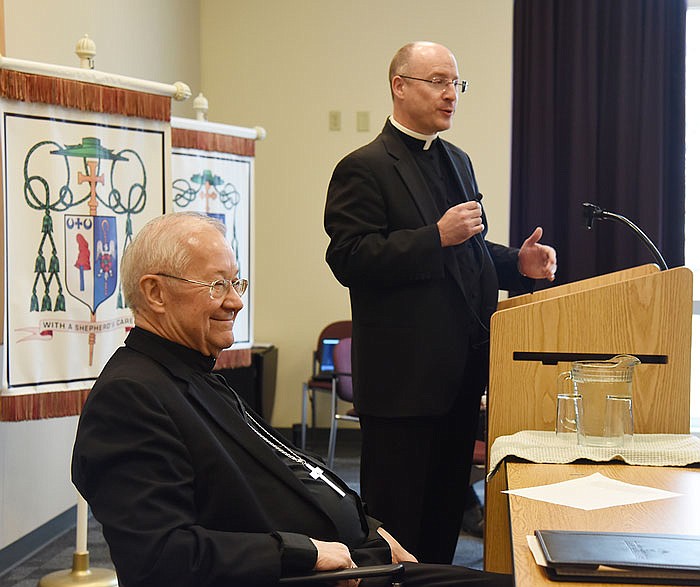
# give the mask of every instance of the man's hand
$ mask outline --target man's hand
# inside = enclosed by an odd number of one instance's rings
[[[553,282],[557,270],[556,251],[551,246],[539,244],[539,241],[543,233],[542,227],[537,227],[529,237],[523,242],[518,255],[518,267],[521,274],[534,279],[547,279]]]
[[[357,567],[352,560],[348,547],[342,543],[336,542],[328,542],[312,539],[311,540],[318,552],[316,564],[313,570],[333,570]]]
[[[348,547],[342,543],[336,542],[328,542],[312,539],[310,539],[316,548],[318,553],[314,570],[325,571],[350,568],[356,568],[357,566],[352,559]],[[336,587],[357,587],[360,583],[360,579],[354,580],[340,581],[336,583]]]
[[[468,201],[449,208],[437,223],[438,230],[440,235],[441,246],[444,247],[461,244],[473,236],[480,233],[484,230],[484,226],[482,222],[482,209],[480,204],[475,201]]]
[[[404,549],[393,536],[391,536],[384,528],[380,527],[376,530],[390,545],[392,556],[392,563],[409,562],[418,562],[415,556]]]

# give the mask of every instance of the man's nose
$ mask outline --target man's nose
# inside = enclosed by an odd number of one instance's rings
[[[451,83],[446,85],[443,91],[443,97],[454,102],[457,98],[457,88]]]
[[[241,310],[244,306],[242,298],[236,291],[232,286],[228,291],[224,297],[222,305],[237,312]]]

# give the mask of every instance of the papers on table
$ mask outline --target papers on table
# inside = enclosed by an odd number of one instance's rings
[[[682,494],[645,486],[635,485],[611,479],[599,473],[595,473],[589,476],[552,484],[528,488],[503,491],[506,493],[555,504],[586,510],[591,510],[676,497]]]

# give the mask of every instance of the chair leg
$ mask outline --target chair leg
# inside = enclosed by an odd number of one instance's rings
[[[316,392],[313,388],[309,392],[311,408],[311,427],[315,430],[317,426],[316,407]]]
[[[306,381],[302,387],[302,394],[301,417],[301,449],[306,451],[307,418],[307,409],[308,387]]]
[[[337,431],[337,417],[336,419],[337,409],[336,379],[332,381],[331,399],[330,425],[329,440],[327,461],[329,469],[333,469]]]

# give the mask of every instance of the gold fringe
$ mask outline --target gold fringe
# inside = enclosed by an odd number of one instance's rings
[[[131,116],[164,121],[170,121],[171,113],[171,98],[167,97],[62,78],[39,75],[0,69],[0,95],[9,99],[28,102],[41,102],[78,110]]]
[[[225,350],[220,353],[214,366],[214,370],[225,369],[230,369],[242,367],[249,367],[252,363],[252,351],[249,347],[248,349],[237,349]]]
[[[72,416],[80,414],[83,405],[90,391],[89,389],[72,391],[54,392],[14,396],[0,396],[0,421],[8,421],[12,422],[50,418]]]
[[[172,147],[187,148],[236,154],[244,156],[255,156],[255,140],[208,132],[177,128],[172,128],[171,132],[172,140]]]

